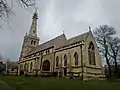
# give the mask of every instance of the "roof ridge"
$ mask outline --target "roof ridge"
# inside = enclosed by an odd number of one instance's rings
[[[37,46],[39,46],[49,42],[58,38],[62,36],[63,35],[65,34],[62,34],[58,36],[53,38],[54,39],[51,39]]]
[[[35,47],[35,48],[32,49],[28,54],[28,56],[30,53],[33,52],[36,48],[43,47],[45,44],[49,43],[51,47],[51,44],[53,44],[53,42],[56,42],[57,40],[59,40],[60,37],[64,36],[66,40],[66,38],[64,34],[62,34]],[[51,43],[52,42],[52,43]]]
[[[81,34],[80,34],[68,39],[67,41],[76,37],[81,36],[85,34],[89,33],[89,31]]]
[[[69,45],[80,41],[85,39],[89,33],[90,32],[86,32],[81,34],[80,34],[71,38],[68,39],[65,43],[65,44],[57,48],[61,48],[61,47]]]

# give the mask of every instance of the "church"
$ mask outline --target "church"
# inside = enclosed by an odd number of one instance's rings
[[[22,47],[20,55],[18,64],[18,68],[19,74],[23,73],[25,76],[25,74],[30,75],[36,75],[45,76],[54,75],[64,77],[78,77],[82,79],[83,80],[97,79],[101,79],[104,77],[99,50],[91,31],[89,27],[89,31],[84,33],[69,39],[67,39],[64,33],[59,36],[48,41],[39,45],[39,38],[37,35],[37,21],[38,17],[36,12],[35,12],[32,19],[32,23],[28,34],[25,35],[24,38]]]

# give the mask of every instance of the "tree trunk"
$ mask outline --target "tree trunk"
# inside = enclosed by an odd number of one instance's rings
[[[107,58],[107,54],[105,54],[106,61],[108,66],[109,72],[109,76],[111,77],[112,76],[111,73],[111,68],[108,57]]]
[[[118,67],[116,58],[114,58],[115,60],[115,71],[117,77],[118,75]]]

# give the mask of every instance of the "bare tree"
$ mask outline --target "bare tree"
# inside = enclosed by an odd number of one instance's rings
[[[20,2],[24,5],[28,7],[36,5],[35,4],[35,0],[17,0]]]
[[[0,19],[5,19],[9,17],[9,15],[11,15],[13,13],[11,8],[10,5],[15,1],[16,1],[20,4],[26,7],[30,7],[35,6],[35,0],[0,0]]]
[[[116,30],[112,27],[107,25],[102,25],[94,31],[94,35],[100,46],[98,47],[100,47],[100,51],[102,55],[105,59],[108,66],[109,72],[109,76],[111,76],[111,68],[109,58],[109,39],[113,37],[112,36],[116,34]]]
[[[109,41],[109,47],[110,45],[109,54],[113,59],[115,64],[115,70],[117,77],[118,75],[118,64],[117,63],[120,58],[120,39],[116,37],[115,38],[111,38]]]
[[[5,64],[3,64],[3,58],[1,54],[0,57],[0,74],[2,74],[2,73],[5,69]]]

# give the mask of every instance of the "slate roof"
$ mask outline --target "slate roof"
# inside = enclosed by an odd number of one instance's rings
[[[55,38],[44,43],[36,47],[28,53],[28,55],[36,52],[41,51],[48,48],[53,47],[51,46],[58,47],[64,44],[66,41],[67,40],[64,34],[61,35]]]
[[[69,39],[64,43],[64,45],[57,47],[57,49],[64,46],[68,46],[68,45],[76,43],[80,41],[85,40],[86,37],[88,36],[89,32],[84,33],[82,34]]]
[[[36,52],[41,51],[53,46],[55,47],[55,49],[65,46],[78,42],[83,40],[88,36],[89,32],[85,32],[87,33],[84,33],[80,35],[74,37],[67,40],[64,34],[61,35],[51,40],[40,45],[36,47],[28,53],[28,55]]]

